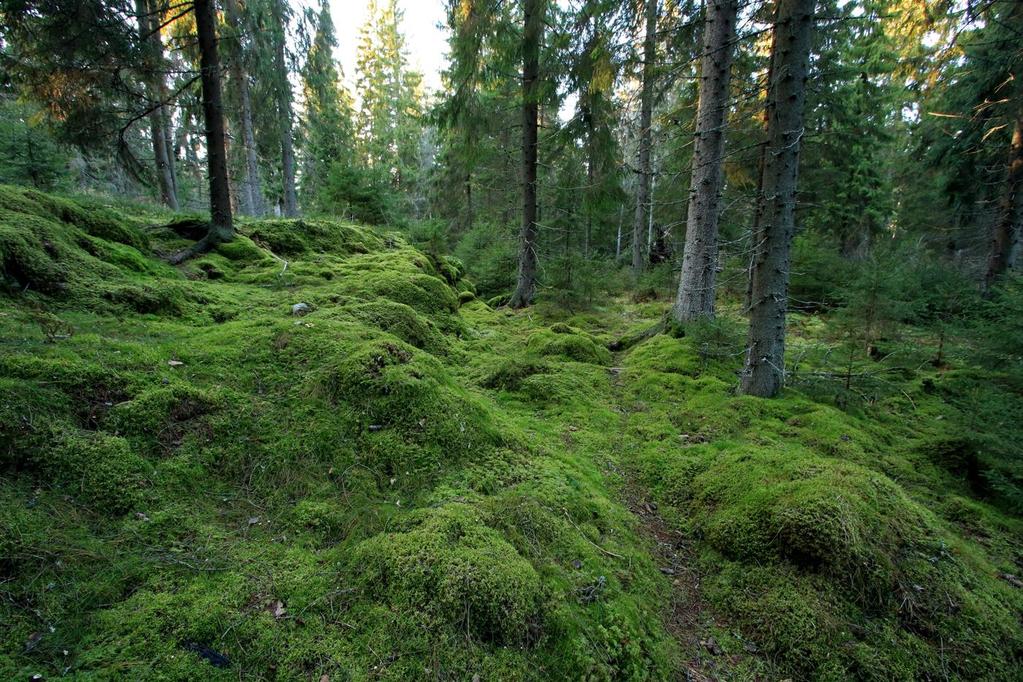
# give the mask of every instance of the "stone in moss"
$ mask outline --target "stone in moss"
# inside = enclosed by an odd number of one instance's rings
[[[462,305],[472,302],[476,299],[476,295],[471,291],[461,291],[458,296],[459,304]]]
[[[527,644],[536,639],[542,624],[543,593],[540,578],[532,566],[495,530],[486,526],[477,514],[466,505],[451,504],[417,512],[397,531],[381,534],[363,542],[355,549],[354,560],[366,590],[377,598],[386,600],[394,608],[412,610],[426,627],[444,626],[458,632],[469,632],[476,639],[500,645]]]

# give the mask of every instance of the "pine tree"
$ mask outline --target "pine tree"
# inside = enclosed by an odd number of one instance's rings
[[[272,48],[274,93],[277,109],[277,119],[281,148],[282,190],[282,209],[285,216],[293,217],[298,215],[298,205],[296,185],[296,162],[294,148],[293,125],[294,116],[293,107],[293,100],[286,49],[287,33],[290,20],[290,11],[285,0],[270,0],[270,16],[273,29],[271,33]]]
[[[136,10],[140,42],[147,48],[145,53],[148,63],[144,70],[149,113],[151,143],[153,150],[157,182],[163,203],[173,210],[178,210],[178,204],[172,160],[173,153],[168,141],[171,134],[167,129],[169,122],[166,103],[167,97],[166,82],[164,73],[166,69],[163,45],[161,36],[163,16],[161,1],[136,0]]]

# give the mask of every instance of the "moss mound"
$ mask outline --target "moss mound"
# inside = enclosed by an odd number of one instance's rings
[[[418,349],[441,355],[449,349],[445,338],[434,323],[420,314],[412,307],[403,303],[386,300],[377,300],[353,305],[342,308],[343,312],[366,324],[394,335],[406,343]]]
[[[538,640],[542,627],[541,609],[543,601],[540,577],[534,569],[498,532],[485,526],[477,514],[464,505],[449,505],[413,514],[398,530],[377,536],[356,547],[354,561],[361,567],[364,589],[403,612],[410,612],[423,628],[445,627],[464,632],[486,642],[505,645],[527,644]]]
[[[119,513],[132,509],[141,502],[152,468],[135,452],[124,439],[100,433],[61,430],[53,435],[52,445],[36,452],[30,463],[37,469],[40,480],[53,485],[59,490],[86,504],[105,512]]]
[[[1018,660],[1023,638],[1014,624],[1023,602],[995,576],[996,570],[976,547],[963,542],[907,485],[934,486],[933,471],[921,470],[909,462],[915,447],[911,438],[793,392],[771,401],[731,395],[727,369],[700,357],[700,345],[661,335],[635,348],[628,357],[624,374],[636,414],[629,422],[645,444],[636,461],[659,498],[684,519],[688,531],[700,539],[709,597],[781,671],[812,679],[918,679],[952,673],[965,678],[999,676],[999,660]]]
[[[460,460],[474,452],[501,444],[504,440],[488,411],[477,401],[455,386],[450,376],[434,357],[403,342],[392,340],[375,340],[362,344],[325,369],[318,383],[331,401],[352,410],[359,422],[362,439],[373,454],[373,462],[390,474],[401,472],[423,475]]]
[[[562,356],[578,362],[609,366],[611,359],[611,353],[592,336],[566,325],[560,324],[548,330],[542,330],[534,333],[527,339],[527,346],[531,351],[543,356]]]

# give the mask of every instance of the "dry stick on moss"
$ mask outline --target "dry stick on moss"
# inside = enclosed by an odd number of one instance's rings
[[[608,344],[608,349],[615,352],[628,350],[637,345],[663,332],[667,328],[666,319],[661,319],[660,321],[645,330],[632,335],[622,337]]]
[[[252,241],[258,246],[264,250],[273,258],[279,262],[283,263],[282,271],[279,273],[278,278],[284,275],[290,263],[285,259],[278,256],[273,252],[267,244],[257,239],[253,238]]]
[[[612,557],[624,560],[627,558],[623,556],[601,547],[588,538],[579,526],[574,522],[566,509],[563,510],[565,517],[587,542],[601,552]]]

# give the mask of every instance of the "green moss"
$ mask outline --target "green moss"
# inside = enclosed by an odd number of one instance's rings
[[[333,221],[302,219],[304,220],[266,220],[243,226],[242,232],[254,242],[267,248],[279,257],[291,258],[315,251],[343,254],[365,253],[382,245],[382,240],[371,232],[362,228]]]
[[[471,637],[499,644],[524,644],[536,640],[542,627],[541,611],[543,594],[538,573],[498,533],[484,525],[478,515],[465,505],[450,505],[423,511],[408,518],[400,530],[380,535],[356,547],[354,560],[360,569],[365,589],[389,602],[393,608],[412,611],[425,628],[441,626],[470,633]]]
[[[414,477],[430,476],[440,468],[451,464],[482,448],[499,445],[503,439],[490,414],[479,402],[456,387],[440,363],[430,355],[400,341],[374,340],[356,347],[328,367],[317,381],[329,399],[354,411],[360,425],[370,462],[390,474],[403,472]]]
[[[444,336],[431,321],[421,315],[413,308],[405,304],[388,300],[377,300],[346,306],[342,311],[365,323],[395,336],[412,346],[433,353],[444,353],[448,347]]]
[[[150,285],[144,284],[140,285],[130,284],[110,286],[103,291],[103,297],[110,302],[127,308],[132,311],[143,314],[156,314],[179,315],[185,312],[188,305],[185,293],[181,287],[169,283],[165,284]]]
[[[550,372],[553,367],[549,361],[533,356],[520,357],[516,356],[503,361],[489,372],[482,382],[483,387],[507,390],[517,390],[521,387],[524,380],[535,375]]]
[[[611,361],[611,353],[591,336],[564,325],[557,330],[544,330],[533,333],[527,340],[527,347],[537,354],[549,356],[563,356],[578,362],[602,365],[609,365]]]
[[[104,422],[105,429],[128,438],[134,443],[150,452],[165,453],[180,444],[186,435],[200,427],[203,417],[219,409],[224,401],[222,397],[209,391],[185,384],[174,384],[144,391],[127,400],[112,406]]]
[[[83,503],[111,513],[120,513],[136,507],[142,500],[151,470],[146,461],[133,451],[124,439],[100,433],[62,430],[55,432],[50,445],[35,452],[32,456],[32,464],[39,472],[41,480],[53,485]]]
[[[349,279],[352,285],[351,294],[371,299],[380,297],[409,306],[423,313],[430,315],[456,311],[458,307],[458,300],[453,290],[444,282],[435,276],[424,274],[409,274],[398,271],[377,271],[362,273],[357,277]]]

